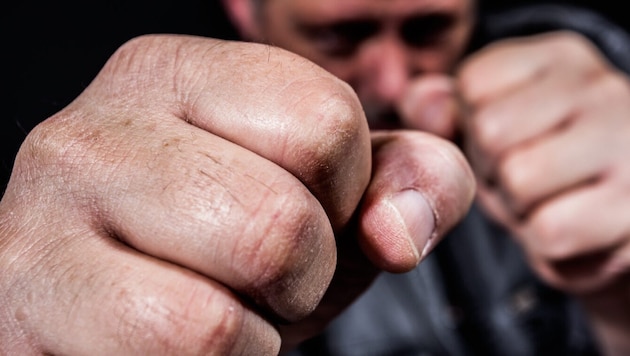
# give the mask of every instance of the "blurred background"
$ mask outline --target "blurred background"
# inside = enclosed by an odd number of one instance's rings
[[[16,151],[26,134],[38,122],[63,108],[86,87],[114,50],[127,40],[135,36],[148,33],[171,33],[194,34],[231,39],[235,38],[235,34],[225,17],[219,0],[131,0],[89,1],[67,0],[50,1],[24,0],[3,3],[0,13],[0,34],[2,42],[2,115],[0,119],[11,121],[0,131],[1,149]],[[547,3],[558,3],[582,6],[594,9],[626,29],[630,29],[630,19],[624,9],[624,2],[608,0],[549,1],[523,0],[481,0],[480,7],[484,10],[503,9],[526,4]],[[2,161],[0,165],[0,191],[3,191],[12,162]]]

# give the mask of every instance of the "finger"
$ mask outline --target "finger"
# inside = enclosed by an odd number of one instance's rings
[[[626,174],[607,177],[598,182],[564,194],[538,208],[520,231],[525,249],[531,257],[534,266],[545,280],[556,287],[577,294],[584,294],[604,288],[619,279],[625,272],[630,264],[630,229],[624,214],[630,207],[624,196],[629,189]]]
[[[565,124],[579,113],[582,89],[591,85],[606,70],[606,64],[580,36],[562,33],[552,35],[536,36],[522,40],[507,41],[482,51],[466,64],[461,70],[458,85],[463,97],[472,109],[463,126],[466,137],[466,150],[474,168],[482,178],[493,180],[496,161],[512,147],[526,143]],[[549,45],[558,45],[563,51],[550,51]],[[567,54],[582,54],[579,61]]]
[[[585,296],[602,290],[618,283],[620,279],[628,275],[623,271],[626,271],[630,261],[630,248],[627,246],[620,246],[617,250],[613,251],[612,250],[600,251],[566,260],[556,261],[550,261],[545,259],[541,256],[535,255],[530,257],[530,263],[546,283],[560,290],[576,295]]]
[[[596,120],[578,120],[569,127],[555,131],[553,135],[547,135],[536,140],[535,144],[525,145],[513,150],[498,163],[497,174],[500,189],[509,207],[516,215],[520,215],[539,202],[561,192],[568,190],[575,186],[595,179],[603,174],[611,164],[610,148],[607,144],[610,140],[609,129],[603,130],[600,123]]]
[[[517,90],[511,92],[492,102],[480,107],[469,116],[464,124],[467,144],[470,149],[479,153],[472,158],[477,158],[472,163],[480,172],[484,176],[491,175],[497,161],[511,149],[517,146],[526,144],[540,136],[557,128],[571,119],[576,114],[576,95],[575,85],[553,75],[542,78],[532,78],[532,82],[525,83]]]
[[[294,55],[266,46],[219,42],[201,38],[157,36],[137,39],[125,45],[103,70],[104,74],[123,69],[122,80],[100,76],[69,111],[78,110],[92,95],[109,98],[111,120],[102,124],[106,128],[122,126],[109,138],[120,145],[115,157],[131,155],[120,167],[110,167],[111,177],[130,184],[119,195],[95,189],[94,200],[115,196],[123,200],[104,202],[108,228],[118,237],[140,250],[198,271],[218,280],[250,297],[282,318],[293,319],[308,313],[316,304],[331,277],[334,264],[334,242],[324,211],[336,229],[342,227],[352,214],[369,179],[370,163],[369,132],[356,97],[347,86],[315,66]],[[158,67],[177,74],[172,78],[154,75],[152,58],[161,61]],[[120,100],[120,93],[137,91],[147,94]],[[240,61],[253,67],[251,71],[242,71],[232,61]],[[226,75],[215,67],[229,62],[231,66]],[[137,62],[136,53],[143,53],[149,62]],[[164,111],[193,125],[165,117]],[[279,171],[287,170],[302,181],[297,181]],[[206,130],[234,143],[212,138]],[[130,112],[129,107],[141,112],[142,118]],[[275,162],[278,166],[262,162],[261,157]],[[161,227],[150,225],[158,216]],[[314,195],[314,199],[301,186],[306,185]],[[148,162],[146,167],[137,168],[138,162]],[[91,140],[85,151],[94,151]],[[88,126],[84,131],[99,132]],[[115,171],[124,167],[125,175]],[[88,161],[101,162],[101,157]],[[274,71],[281,63],[282,71]]]
[[[610,73],[592,78],[589,84],[576,95],[573,113],[569,121],[547,133],[507,151],[497,163],[496,174],[498,186],[510,208],[514,210],[516,215],[522,215],[532,206],[546,198],[587,181],[595,179],[609,169],[615,162],[623,159],[619,153],[624,151],[628,141],[626,137],[628,122],[623,113],[627,110],[628,84],[623,78]]]
[[[469,103],[475,107],[482,106],[495,99],[513,91],[535,78],[540,79],[558,69],[581,74],[585,68],[600,70],[604,61],[590,41],[576,33],[568,31],[559,31],[537,35],[510,39],[493,43],[470,56],[461,64],[457,72],[458,88]],[[562,63],[563,67],[558,67],[557,63]]]
[[[600,181],[580,187],[564,193],[538,207],[530,216],[519,232],[523,239],[526,248],[548,260],[553,261],[567,260],[577,256],[585,255],[591,252],[606,251],[621,243],[622,239],[627,238],[630,229],[624,214],[630,206],[621,192],[629,190],[628,183],[618,178],[604,178]]]
[[[277,165],[239,146],[183,122],[177,118],[159,117],[156,113],[150,131],[143,127],[129,127],[114,135],[118,143],[104,147],[93,147],[77,144],[64,152],[66,176],[62,177],[67,186],[58,193],[70,199],[66,204],[88,212],[97,227],[144,253],[186,267],[218,281],[250,298],[260,306],[284,319],[296,319],[312,311],[332,277],[336,257],[333,231],[324,211],[319,203],[300,181]],[[81,186],[83,198],[75,200],[75,193],[60,193]],[[132,157],[128,159],[109,161],[101,159],[104,154],[114,157]],[[82,162],[92,162],[90,167]]]
[[[515,231],[534,267],[546,281],[557,288],[577,294],[581,294],[600,289],[618,279],[630,263],[629,252],[630,240],[630,227],[625,224],[622,212],[630,207],[621,197],[618,189],[628,185],[619,179],[613,183],[609,178],[607,182],[602,181],[581,187],[565,193],[538,207],[530,217],[520,226]]]
[[[140,254],[105,236],[95,236],[92,231],[77,229],[52,243],[22,252],[19,261],[8,266],[14,281],[9,296],[12,320],[23,332],[21,336],[32,353],[67,355],[93,354],[114,355],[148,354],[155,355],[210,354],[276,354],[280,346],[279,336],[275,328],[242,303],[239,298],[223,286],[190,271]],[[49,249],[47,254],[41,254],[41,247]],[[23,268],[27,261],[32,268]]]
[[[474,194],[474,179],[468,165],[458,149],[451,143],[421,132],[406,131],[373,133],[374,147],[373,177],[363,201],[360,216],[360,243],[369,258],[378,266],[388,271],[399,272],[410,270],[435,246],[440,238],[467,212]]]
[[[536,146],[540,138],[554,135],[565,128],[584,114],[584,106],[581,101],[587,100],[591,91],[583,89],[596,83],[599,76],[577,79],[575,74],[560,70],[560,72],[551,73],[541,78],[533,77],[530,82],[523,83],[521,87],[492,102],[480,107],[469,117],[465,124],[467,150],[470,152],[471,163],[480,176],[498,179],[496,169],[499,161],[520,147]]]
[[[369,180],[370,160],[369,129],[358,99],[349,86],[310,62],[289,52],[266,45],[220,41],[204,38],[173,36],[147,36],[127,43],[107,65],[103,72],[132,68],[126,81],[109,86],[115,90],[121,87],[128,91],[130,85],[147,94],[140,96],[138,105],[151,108],[158,102],[158,108],[170,112],[192,124],[244,147],[276,163],[296,176],[309,188],[323,205],[335,228],[339,228],[349,220]],[[140,62],[130,55],[140,51],[151,60]],[[159,76],[152,72],[157,68],[164,69]]]
[[[361,211],[356,216],[359,233],[357,240],[352,225],[347,235],[337,236],[338,262],[334,277],[319,306],[310,316],[287,328],[279,327],[283,340],[283,347],[289,349],[307,335],[313,336],[367,289],[381,269],[393,272],[407,271],[418,264],[424,253],[428,253],[451,226],[464,215],[470,204],[474,188],[474,181],[470,170],[458,149],[453,144],[428,134],[415,131],[374,132],[374,169],[372,182],[364,198]]]
[[[408,128],[424,131],[434,134],[447,139],[453,139],[455,136],[458,122],[458,118],[461,114],[460,102],[457,99],[454,82],[452,78],[444,75],[432,74],[427,74],[412,83],[401,100],[399,104],[403,125]]]

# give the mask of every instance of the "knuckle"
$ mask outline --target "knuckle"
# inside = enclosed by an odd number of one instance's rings
[[[187,330],[191,328],[190,320],[193,316],[203,312],[204,305],[199,304],[194,308],[189,309],[184,313],[182,321],[187,324],[181,333],[192,336],[192,340],[184,345],[184,347],[197,347],[201,350],[193,350],[195,354],[213,352],[220,354],[230,354],[238,339],[243,338],[243,326],[245,322],[244,309],[234,301],[231,305],[222,305],[218,309],[215,305],[212,309],[214,321],[209,327],[207,332],[203,330],[207,327],[207,320],[198,320],[198,323],[192,325],[193,331]]]
[[[264,204],[266,222],[257,221],[258,228],[265,226],[256,237],[248,241],[244,241],[236,252],[238,255],[233,260],[240,261],[250,277],[249,286],[245,287],[245,292],[253,298],[256,303],[271,310],[282,318],[289,319],[299,318],[311,312],[326,288],[334,271],[334,240],[330,226],[323,210],[306,189],[296,189]]]
[[[47,161],[46,157],[51,157],[61,156],[59,153],[62,147],[56,144],[55,140],[51,139],[52,126],[49,119],[34,127],[24,140],[17,158],[18,163],[24,160],[28,162],[41,160]]]
[[[550,49],[548,52],[552,59],[559,61],[563,61],[567,58],[573,59],[576,58],[581,58],[580,64],[590,66],[597,63],[595,53],[597,53],[593,43],[584,36],[573,31],[558,31],[558,32],[550,34],[550,40],[546,44]],[[596,66],[591,68],[598,68]]]
[[[566,260],[573,257],[573,247],[571,243],[570,235],[566,235],[571,232],[567,230],[567,226],[563,220],[558,218],[558,216],[549,211],[544,211],[536,215],[532,223],[533,231],[538,247],[537,249],[546,260],[553,262]]]
[[[149,295],[132,295],[128,292],[121,292],[121,297],[118,301],[120,315],[117,327],[118,339],[124,343],[123,348],[131,350],[153,351],[159,354],[204,354],[208,353],[229,354],[243,332],[244,316],[245,311],[237,301],[218,288],[211,291],[196,289],[193,286],[190,298],[183,298],[175,299],[172,294],[164,293],[161,298]],[[182,299],[188,300],[187,304],[181,303]]]
[[[83,179],[91,174],[97,177],[103,173],[104,164],[107,160],[106,156],[117,149],[118,142],[109,142],[109,145],[103,145],[103,141],[109,139],[104,129],[97,124],[83,122],[88,113],[83,112],[73,107],[68,107],[58,114],[41,123],[35,128],[27,141],[26,153],[27,159],[32,161],[44,174],[48,173],[53,177],[57,176],[62,179]]]
[[[289,250],[299,254],[298,240],[303,226],[312,220],[312,214],[307,207],[308,198],[305,193],[299,194],[303,190],[298,189],[291,194],[283,194],[279,197],[268,199],[264,204],[264,223],[257,225],[263,227],[262,232],[254,242],[237,251],[241,255],[239,259],[247,262],[252,270],[261,272],[257,278],[258,282],[265,284],[271,280],[275,280],[286,273],[292,266],[288,266],[289,261],[284,257]]]
[[[503,148],[504,136],[502,120],[496,120],[497,116],[487,111],[481,111],[471,120],[470,129],[471,139],[481,152],[492,157],[498,156]]]
[[[362,131],[367,132],[367,123],[362,115],[362,109],[354,92],[345,84],[335,78],[325,77],[319,77],[311,82],[311,88],[299,102],[300,107],[296,108],[299,114],[306,114],[306,119],[314,123],[314,128],[308,133],[310,142],[309,148],[300,153],[304,155],[302,158],[308,161],[309,165],[315,172],[326,171],[345,155],[356,145]]]
[[[536,161],[529,160],[526,156],[515,153],[504,158],[498,165],[497,170],[498,179],[503,188],[510,197],[516,201],[523,201],[527,199],[527,194],[535,184],[537,182],[538,176],[535,165]]]
[[[155,49],[159,48],[160,44],[159,37],[155,35],[142,35],[131,39],[124,43],[115,51],[106,64],[104,70],[114,70],[118,72],[135,72],[136,66],[151,57],[149,56],[141,56],[140,53],[147,53]]]
[[[40,192],[44,189],[55,189],[55,194],[46,194],[38,198],[46,198],[49,203],[59,204],[63,201],[70,202],[72,206],[81,205],[81,209],[95,206],[88,202],[98,191],[99,184],[104,183],[110,186],[114,186],[111,181],[112,175],[120,162],[112,159],[122,140],[110,140],[106,129],[86,119],[88,114],[75,107],[69,107],[42,122],[31,131],[24,141],[16,157],[14,169],[16,187],[20,185],[34,187],[34,192]],[[24,192],[28,189],[18,188]]]
[[[165,92],[173,91],[176,84],[177,72],[186,58],[192,54],[186,50],[188,42],[182,39],[174,39],[166,35],[147,34],[135,37],[122,44],[107,61],[95,79],[100,83],[97,90],[106,91],[106,95],[120,99],[120,92],[142,91],[146,93],[154,92],[158,86]],[[124,100],[139,100],[141,99],[128,97]],[[87,91],[93,90],[92,86],[88,86]]]
[[[615,75],[604,75],[600,80],[597,89],[606,100],[613,102],[618,102],[625,103],[630,95],[630,83],[625,76]]]
[[[292,172],[314,193],[330,216],[336,228],[349,219],[349,214],[355,207],[369,181],[370,167],[370,137],[367,123],[357,96],[348,85],[333,77],[321,76],[294,85],[299,86],[308,85],[308,90],[291,90],[301,96],[296,102],[293,113],[300,120],[306,123],[307,131],[294,136],[290,140],[302,140],[298,142],[289,142],[290,150],[286,150],[290,161],[299,163]],[[353,177],[352,182],[347,177]]]
[[[584,37],[584,36],[573,31],[560,31],[552,35],[552,42],[549,43],[549,46],[554,48],[557,50],[553,53],[559,54],[570,57],[574,55],[584,55],[584,50],[590,46],[590,41]]]
[[[53,176],[72,169],[78,165],[84,160],[86,153],[86,146],[90,141],[90,137],[86,137],[82,139],[74,137],[70,138],[67,132],[61,136],[63,132],[57,122],[62,119],[54,117],[37,125],[28,135],[22,145],[18,154],[16,168],[19,169],[26,169],[31,177],[35,177],[37,174],[42,175]]]

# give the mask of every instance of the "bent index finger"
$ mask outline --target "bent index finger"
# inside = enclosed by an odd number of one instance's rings
[[[365,196],[360,218],[361,234],[360,242],[366,254],[379,267],[392,272],[402,272],[412,269],[437,244],[438,240],[462,218],[468,210],[474,196],[475,184],[472,172],[460,151],[451,143],[426,133],[410,131],[399,131],[374,134],[374,164],[373,178]]]
[[[520,38],[504,40],[492,44],[469,57],[460,67],[458,71],[459,88],[467,101],[474,106],[479,106],[510,93],[522,87],[529,82],[536,81],[551,71],[558,70],[567,71],[571,73],[581,73],[587,70],[599,70],[601,66],[600,59],[593,50],[593,45],[581,35],[567,31],[554,32]]]
[[[172,94],[165,104],[175,115],[197,126],[246,148],[278,164],[298,178],[309,188],[323,205],[334,227],[338,228],[347,222],[357,205],[369,180],[370,168],[370,152],[369,130],[358,99],[349,86],[308,61],[291,53],[271,46],[249,43],[225,42],[203,38],[175,36],[144,37],[137,45],[146,46],[146,51],[155,51],[155,56],[148,56],[156,62],[143,65],[160,87]],[[155,68],[164,69],[159,77],[153,72]]]

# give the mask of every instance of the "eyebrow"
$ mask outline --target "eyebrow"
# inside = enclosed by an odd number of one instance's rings
[[[305,17],[297,17],[293,19],[294,26],[300,29],[308,30],[328,28],[339,29],[355,25],[361,26],[372,25],[379,27],[383,21],[379,16],[367,14],[355,14],[351,15],[342,15],[324,20]],[[399,19],[401,28],[407,26],[412,23],[425,24],[429,27],[429,25],[445,24],[449,24],[455,21],[455,15],[449,12],[433,9],[428,11],[418,11],[414,13],[410,13],[406,14]]]
[[[380,25],[376,19],[364,18],[348,18],[346,19],[341,19],[329,21],[297,22],[295,24],[298,29],[303,33],[312,35],[324,31],[336,32],[359,36],[368,33],[374,33],[379,29]]]
[[[400,25],[400,30],[404,38],[416,34],[421,35],[446,29],[451,27],[456,21],[454,14],[443,12],[432,12],[434,13],[424,14],[420,16],[413,16],[405,18]]]

